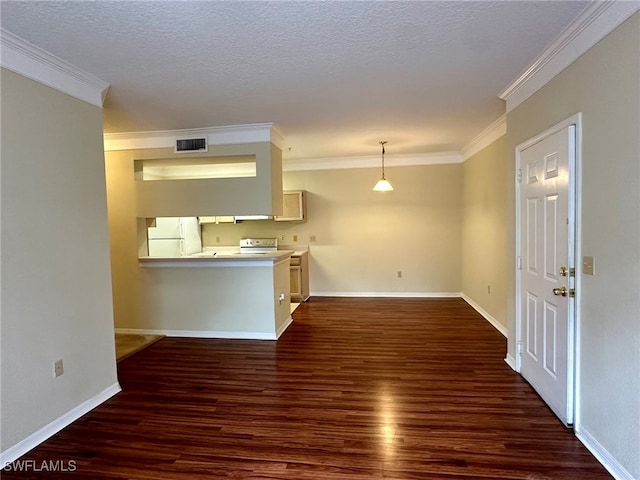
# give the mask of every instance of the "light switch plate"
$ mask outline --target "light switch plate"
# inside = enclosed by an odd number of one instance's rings
[[[54,376],[57,377],[61,376],[64,372],[62,359],[61,359],[54,362]]]
[[[594,275],[594,257],[588,256],[584,256],[583,259],[583,273],[586,275]]]

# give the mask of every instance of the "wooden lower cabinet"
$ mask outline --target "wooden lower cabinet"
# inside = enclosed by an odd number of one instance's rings
[[[309,284],[308,261],[308,253],[305,252],[293,254],[290,260],[290,284],[291,302],[302,302],[309,298]]]

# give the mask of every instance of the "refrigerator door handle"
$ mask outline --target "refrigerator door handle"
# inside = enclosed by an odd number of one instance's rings
[[[185,250],[184,239],[181,239],[179,240],[180,256],[185,256]]]

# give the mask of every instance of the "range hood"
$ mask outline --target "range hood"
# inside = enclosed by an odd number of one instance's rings
[[[274,218],[272,216],[264,215],[242,215],[238,216],[234,216],[236,221],[255,220],[263,220],[270,219]]]

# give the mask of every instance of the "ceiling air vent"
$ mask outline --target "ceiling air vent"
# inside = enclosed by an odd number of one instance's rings
[[[198,152],[207,152],[207,143],[206,138],[193,138],[191,139],[180,139],[176,140],[175,153]]]

